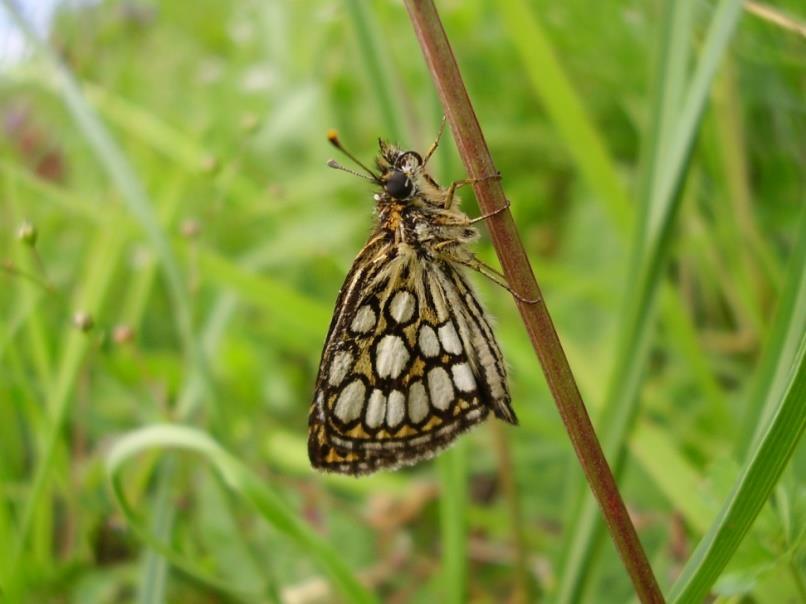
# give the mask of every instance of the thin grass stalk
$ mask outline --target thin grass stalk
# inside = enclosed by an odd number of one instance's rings
[[[518,301],[517,305],[570,438],[592,490],[599,502],[614,541],[639,597],[644,602],[664,602],[663,597],[597,439],[572,373],[509,211],[505,210],[490,219],[488,225],[495,248],[509,283],[520,295],[537,301],[531,304]],[[429,0],[406,0],[406,6],[432,76],[440,96],[458,148],[470,178],[480,179],[497,173],[467,93],[457,65],[434,4]],[[483,212],[491,212],[507,206],[500,180],[488,179],[474,183],[475,193]]]

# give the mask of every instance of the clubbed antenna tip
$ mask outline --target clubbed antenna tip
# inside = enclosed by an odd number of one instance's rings
[[[334,129],[329,129],[327,135],[328,141],[335,147],[370,175],[373,182],[380,183],[379,177],[346,149],[342,145],[338,137],[337,131]],[[328,166],[356,174],[358,174],[345,168],[333,160],[328,161]]]

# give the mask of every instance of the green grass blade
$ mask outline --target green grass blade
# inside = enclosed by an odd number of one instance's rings
[[[549,40],[533,10],[524,0],[513,0],[499,5],[506,26],[522,58],[522,64],[535,90],[565,142],[569,153],[590,187],[601,197],[617,227],[623,232],[629,232],[631,216],[629,199],[612,160],[602,139],[588,116],[582,103],[564,72]]]
[[[652,212],[648,216],[649,222],[648,226],[650,239],[659,237],[668,222],[668,217],[674,210],[676,193],[682,184],[682,178],[711,86],[725,50],[735,30],[742,12],[742,2],[738,0],[722,0],[717,7],[707,34],[705,43],[690,85],[687,90],[680,116],[674,128],[675,136],[670,139],[668,151],[663,158],[664,168],[653,181],[653,185],[650,191]]]
[[[638,394],[653,332],[658,287],[663,277],[686,164],[713,77],[741,14],[741,2],[737,0],[723,0],[716,9],[692,82],[685,94],[685,101],[675,127],[664,126],[667,119],[663,112],[675,110],[662,102],[679,68],[674,65],[687,56],[687,52],[680,52],[672,45],[687,40],[686,36],[664,29],[661,42],[663,50],[660,55],[662,66],[655,93],[655,106],[659,112],[652,121],[653,134],[649,138],[662,146],[655,152],[646,168],[648,172],[643,214],[646,218],[640,221],[632,249],[634,267],[630,277],[632,282],[627,288],[630,294],[624,316],[614,370],[603,412],[603,426],[600,435],[606,455],[617,474],[623,465],[624,448],[630,425],[638,409]],[[571,521],[576,530],[569,542],[559,596],[559,602],[576,601],[585,586],[585,580],[595,552],[596,537],[600,527],[597,508],[592,496],[586,493],[579,514]],[[663,143],[664,129],[673,130],[674,134],[668,143]],[[672,23],[683,23],[682,19],[672,19]]]
[[[676,121],[679,117],[679,107],[683,100],[687,81],[691,31],[693,27],[693,0],[684,0],[679,2],[665,1],[661,12],[661,22],[655,60],[657,66],[652,87],[651,117],[645,132],[641,150],[642,154],[638,183],[638,198],[641,202],[638,206],[637,228],[633,234],[634,238],[632,249],[633,270],[637,270],[645,250],[647,230],[645,226],[648,219],[653,188],[668,152]]]
[[[675,30],[691,26],[681,17],[689,12],[681,4],[669,0],[665,5],[663,22],[671,25],[660,29],[657,61],[659,66],[653,93],[653,114],[645,141],[645,160],[640,178],[640,200],[631,255],[631,269],[626,290],[630,292],[621,321],[619,346],[602,413],[604,427],[600,429],[600,437],[606,455],[618,478],[621,468],[620,453],[626,438],[627,428],[638,407],[638,393],[647,357],[652,332],[650,311],[654,311],[654,289],[651,282],[659,263],[660,248],[656,249],[655,261],[645,250],[649,238],[646,226],[651,209],[651,190],[662,161],[665,134],[669,129],[665,112],[675,110],[666,101],[674,95],[678,76],[686,70],[678,64],[686,60],[688,50],[677,46],[684,44],[688,37]],[[595,563],[601,526],[595,501],[579,484],[576,489],[577,499],[582,494],[582,502],[576,504],[577,511],[568,522],[575,530],[567,541],[558,599],[560,603],[578,601],[586,589]]]
[[[224,484],[243,500],[251,504],[265,521],[296,544],[301,552],[311,557],[326,573],[347,602],[372,603],[377,600],[356,578],[343,560],[338,550],[331,546],[318,535],[272,490],[266,484],[265,479],[258,477],[204,433],[190,428],[176,425],[155,425],[128,434],[114,445],[107,456],[107,475],[115,497],[130,524],[140,536],[175,565],[201,580],[233,593],[234,587],[224,578],[217,578],[198,567],[168,545],[157,538],[144,526],[140,517],[126,496],[123,467],[133,458],[151,450],[168,448],[190,451],[199,455],[214,468]]]
[[[97,85],[85,83],[82,88],[84,94],[110,123],[115,124],[129,135],[137,137],[149,146],[189,171],[196,172],[200,170],[204,161],[209,155],[200,145],[147,111],[133,103],[124,99]]]
[[[165,601],[168,573],[167,559],[152,548],[147,548],[143,556],[142,567],[138,584],[138,604],[158,604]],[[157,492],[154,505],[155,515],[152,525],[153,534],[160,540],[164,542],[169,540],[171,530],[173,526],[175,508],[170,503],[170,491],[172,479],[175,475],[173,468],[175,460],[169,458],[158,473]]]
[[[178,263],[142,184],[119,147],[92,108],[85,100],[77,83],[49,46],[38,37],[14,4],[7,0],[3,0],[4,6],[30,43],[46,60],[57,81],[57,90],[102,167],[120,192],[125,205],[142,227],[158,257],[166,278],[176,322],[185,353],[185,362],[188,368],[188,381],[206,386],[207,382],[203,359],[194,339],[190,304]],[[34,484],[18,538],[18,550],[24,546],[29,528],[31,515],[39,506],[61,428],[78,366],[75,362],[71,374],[60,380],[57,394],[60,398],[60,404],[45,451],[35,474]],[[83,357],[78,348],[71,350],[76,353],[78,361]]]
[[[702,478],[677,449],[676,445],[665,430],[648,421],[642,421],[636,426],[630,442],[630,450],[647,474],[654,477],[655,483],[671,503],[674,509],[682,514],[688,525],[697,531],[704,532],[710,524],[711,515],[701,499],[692,496],[698,489]]]
[[[741,456],[756,447],[779,400],[786,385],[787,372],[797,351],[800,339],[806,331],[806,209],[800,219],[799,236],[792,256],[774,320],[771,326],[759,366],[746,398],[743,427],[738,449]]]
[[[455,604],[460,604],[466,601],[467,567],[467,475],[467,453],[464,441],[459,441],[450,449],[442,454],[438,460],[438,467],[442,492],[440,496],[439,505],[443,568],[443,589],[440,601]]]
[[[154,205],[149,198],[144,187],[121,150],[93,109],[87,102],[72,75],[46,43],[37,36],[12,2],[8,0],[1,0],[17,25],[25,34],[28,41],[46,61],[57,82],[56,88],[75,121],[94,153],[98,162],[118,189],[127,208],[142,227],[159,258],[167,280],[179,331],[189,361],[201,366],[201,360],[198,356],[193,335],[191,311],[178,263],[153,209]]]
[[[79,331],[71,325],[66,324],[62,336],[64,343],[60,354],[53,387],[49,390],[45,404],[49,417],[47,433],[43,436],[43,443],[31,484],[30,490],[19,524],[11,569],[2,569],[10,574],[6,580],[14,582],[17,565],[22,561],[23,551],[30,534],[33,520],[43,501],[49,480],[53,473],[62,431],[67,417],[73,390],[81,368],[93,344],[92,336]],[[84,310],[92,314],[101,307],[112,282],[115,268],[122,251],[123,242],[114,229],[100,231],[90,247],[85,265],[81,272],[84,277],[82,287],[72,303],[72,308]]]
[[[670,603],[700,602],[705,600],[711,587],[734,554],[775,487],[777,481],[795,450],[806,426],[806,335],[802,334],[795,364],[789,367],[787,388],[784,395],[775,406],[774,414],[764,433],[744,467],[731,495],[725,503],[714,524],[698,545],[672,589],[669,598]]]
[[[404,133],[402,118],[403,113],[398,103],[393,84],[389,75],[394,72],[382,62],[387,55],[383,50],[377,38],[378,27],[372,23],[372,18],[365,3],[360,0],[344,0],[358,40],[360,52],[384,121],[384,126],[388,131],[386,135],[395,140],[402,140]]]
[[[251,272],[208,249],[200,249],[197,256],[199,267],[207,279],[238,294],[241,298],[254,304],[265,310],[276,324],[282,325],[287,332],[290,343],[298,346],[302,343],[315,346],[321,343],[322,334],[326,331],[331,314],[328,308],[280,282]]]

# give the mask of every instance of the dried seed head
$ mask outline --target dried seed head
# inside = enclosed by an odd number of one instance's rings
[[[182,236],[189,239],[195,238],[199,234],[200,230],[200,224],[198,220],[194,218],[186,218],[182,223],[180,229]]]
[[[120,324],[114,327],[113,334],[113,340],[116,344],[120,345],[128,343],[132,341],[134,337],[134,332],[132,328],[128,325]]]
[[[73,317],[73,324],[76,328],[85,333],[89,331],[93,328],[94,324],[94,320],[90,314],[84,311],[77,311]]]
[[[217,172],[220,167],[220,162],[215,156],[209,155],[202,159],[201,164],[201,169],[204,173],[211,174]]]
[[[24,243],[33,248],[36,244],[38,233],[36,227],[29,221],[25,220],[17,229],[17,238]]]
[[[247,113],[242,117],[240,125],[243,130],[247,133],[252,133],[258,128],[259,124],[259,120],[256,115],[251,113]]]

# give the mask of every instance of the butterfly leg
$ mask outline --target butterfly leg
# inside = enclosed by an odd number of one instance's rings
[[[460,243],[458,240],[446,240],[438,243],[434,245],[433,250],[437,251],[444,247],[446,249],[443,253],[447,260],[458,263],[478,272],[509,292],[518,300],[526,304],[537,304],[542,297],[528,298],[522,295],[512,288],[506,279],[506,277],[495,269],[487,265],[470,253],[455,253],[456,245]],[[451,247],[455,248],[451,254]]]
[[[470,220],[468,224],[473,224],[490,218],[510,208],[511,204],[508,198],[505,198],[505,205],[492,211],[485,214],[479,216]]]
[[[508,283],[504,275],[500,273],[495,269],[487,265],[471,255],[467,258],[459,259],[458,262],[478,272],[505,289],[518,300],[526,304],[535,304],[541,301],[541,297],[532,298],[528,298],[515,291]]]
[[[423,161],[423,167],[425,167],[433,154],[436,150],[438,146],[445,129],[446,117],[443,115],[440,126],[437,136],[435,140],[429,148],[427,152]]]
[[[445,226],[469,226],[490,218],[510,208],[511,204],[509,200],[505,198],[505,205],[492,211],[474,218],[470,219],[466,217],[458,218],[452,215],[448,216],[439,216],[434,219],[438,224]]]
[[[526,304],[537,304],[542,297],[530,298],[523,296],[512,288],[507,281],[504,275],[500,273],[495,269],[478,260],[475,256],[470,255],[468,258],[458,259],[458,262],[478,272],[505,289],[518,300]]]
[[[471,178],[454,181],[448,188],[445,193],[444,208],[449,209],[452,207],[456,190],[469,184],[474,184],[490,180],[501,180],[501,175],[499,171],[494,174],[478,178]]]

